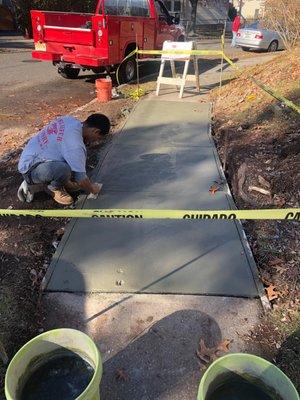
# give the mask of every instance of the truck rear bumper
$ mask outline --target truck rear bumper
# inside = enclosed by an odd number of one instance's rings
[[[61,55],[59,54],[55,54],[47,52],[39,51],[34,51],[32,52],[32,56],[35,60],[36,59],[47,61],[60,61],[61,57]]]
[[[105,66],[109,65],[107,58],[103,58],[89,57],[82,55],[67,55],[55,53],[46,52],[42,51],[33,51],[32,56],[33,58],[42,60],[47,61],[58,62],[62,62],[79,65],[87,67],[98,67]]]

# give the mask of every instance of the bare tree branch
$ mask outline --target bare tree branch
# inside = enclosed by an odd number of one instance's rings
[[[286,48],[290,49],[295,46],[296,46],[300,39],[300,1],[288,0],[265,0],[264,7],[264,25],[268,28],[277,31],[281,37]]]

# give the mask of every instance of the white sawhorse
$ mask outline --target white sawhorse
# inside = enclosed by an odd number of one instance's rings
[[[156,95],[159,96],[160,86],[161,84],[176,85],[176,88],[180,87],[179,98],[182,98],[186,82],[194,81],[197,89],[200,93],[199,69],[196,56],[191,56],[184,54],[183,55],[177,54],[167,53],[162,55],[161,64],[157,81]],[[191,50],[195,47],[193,42],[175,42],[165,41],[163,47],[163,51],[170,50]],[[184,62],[184,68],[182,76],[176,74],[175,61],[180,61]],[[171,66],[172,77],[164,77],[163,75],[166,61],[169,61]],[[194,67],[194,75],[188,75],[188,71],[191,59],[193,61]]]

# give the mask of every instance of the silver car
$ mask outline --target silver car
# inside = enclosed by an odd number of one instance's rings
[[[284,45],[282,40],[279,34],[275,31],[270,30],[263,27],[261,22],[255,22],[255,23],[240,29],[237,34],[236,41],[236,46],[240,46],[244,51],[248,51],[251,49],[261,50],[265,50],[271,52],[284,49]]]

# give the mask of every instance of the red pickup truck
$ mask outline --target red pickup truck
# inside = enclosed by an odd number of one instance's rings
[[[93,70],[95,73],[114,70],[128,54],[137,47],[141,49],[161,49],[165,40],[184,41],[185,37],[185,30],[179,23],[179,18],[171,16],[161,0],[98,0],[96,6],[95,13],[73,13],[32,10],[31,15],[35,48],[32,54],[33,58],[51,62],[58,67],[58,71],[61,76],[71,79],[77,78],[81,69]],[[121,65],[120,72],[122,81],[130,81],[135,77],[136,65],[134,58],[130,58]]]

